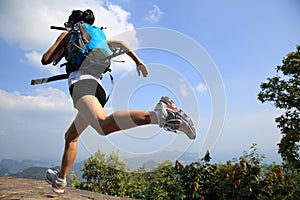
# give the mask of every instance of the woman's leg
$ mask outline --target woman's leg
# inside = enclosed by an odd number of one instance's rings
[[[118,111],[113,113],[110,115],[104,120],[99,122],[100,123],[105,135],[107,135],[111,133],[116,131],[123,130],[143,125],[152,124],[158,124],[157,122],[157,118],[155,112],[151,111],[135,110],[121,110],[123,111]]]
[[[105,112],[104,109],[99,102],[96,97],[90,95],[86,95],[77,100],[76,107],[79,112],[84,118],[99,134],[103,135],[107,135],[113,132],[127,129],[142,125],[151,124],[158,124],[156,113],[152,111],[132,110],[127,110],[119,111],[115,112],[108,116]]]
[[[88,124],[82,116],[78,113],[76,117],[69,128],[65,134],[65,146],[64,153],[62,159],[61,168],[59,174],[59,178],[64,179],[66,178],[68,173],[76,158],[77,152],[78,143],[78,139],[81,133],[85,130],[88,125]]]
[[[113,132],[130,128],[135,127],[140,125],[153,124],[157,124],[157,118],[155,112],[144,111],[138,110],[122,111],[118,111],[108,116],[99,102],[98,99],[91,95],[86,95],[77,100],[76,106],[78,113],[75,119],[67,131],[65,135],[65,148],[62,160],[61,169],[59,174],[59,178],[65,179],[70,169],[73,164],[77,154],[78,139],[81,133],[85,130],[88,125],[91,125],[99,134],[103,135],[107,135]]]

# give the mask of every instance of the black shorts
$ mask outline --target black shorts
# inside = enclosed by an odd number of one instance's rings
[[[69,91],[73,101],[73,105],[75,106],[78,99],[86,95],[92,95],[96,97],[101,105],[104,107],[104,106],[106,102],[106,94],[103,88],[96,80],[90,79],[83,79],[85,80],[80,80],[70,86]]]

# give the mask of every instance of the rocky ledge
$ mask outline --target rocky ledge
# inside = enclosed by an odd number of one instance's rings
[[[0,200],[40,200],[49,199],[54,200],[58,199],[62,200],[66,200],[70,199],[75,200],[82,200],[86,199],[91,200],[130,200],[125,198],[113,197],[92,192],[67,187],[64,194],[57,194],[52,192],[51,186],[44,181],[35,180],[19,178],[11,177],[0,177]]]

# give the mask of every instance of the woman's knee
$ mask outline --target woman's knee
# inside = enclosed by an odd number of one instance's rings
[[[102,115],[102,117],[97,119],[97,121],[93,124],[90,125],[99,133],[97,134],[99,134],[103,136],[108,135],[109,133],[108,128],[109,130],[108,126],[109,126],[107,123],[107,117],[103,117]]]
[[[68,144],[72,142],[78,142],[79,134],[74,123],[73,122],[70,128],[69,128],[65,134],[65,143]]]
[[[70,135],[66,133],[65,136],[65,144],[76,143],[78,142],[78,136],[70,136]]]

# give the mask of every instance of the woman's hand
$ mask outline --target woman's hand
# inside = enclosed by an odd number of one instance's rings
[[[148,70],[145,64],[141,62],[140,62],[136,64],[136,67],[138,74],[139,77],[142,72],[143,77],[147,77],[148,75]]]
[[[138,76],[140,76],[142,72],[142,75],[143,77],[147,77],[148,75],[148,70],[146,66],[139,58],[135,53],[134,51],[130,50],[130,49],[126,43],[122,41],[116,41],[110,40],[108,41],[107,41],[109,45],[113,47],[114,46],[118,48],[122,48],[128,53],[126,53],[136,64],[136,69],[138,73]]]

